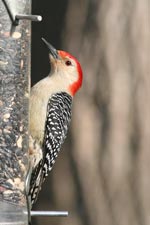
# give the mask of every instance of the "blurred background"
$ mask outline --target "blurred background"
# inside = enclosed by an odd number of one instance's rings
[[[69,52],[78,58],[82,65],[84,77],[82,89],[77,94],[74,100],[72,121],[67,139],[52,171],[44,184],[34,209],[45,210],[69,210],[69,218],[37,218],[33,220],[33,225],[150,225],[150,73],[150,28],[148,24],[150,20],[149,1],[145,0],[60,0],[43,1],[33,0],[32,10],[34,14],[42,15],[44,21],[32,24],[32,85],[49,73],[50,69],[47,50],[41,40],[42,36],[58,49],[62,49]]]

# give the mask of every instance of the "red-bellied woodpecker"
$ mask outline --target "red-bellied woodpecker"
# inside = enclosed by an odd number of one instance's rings
[[[49,171],[51,170],[60,150],[63,143],[66,137],[67,132],[69,124],[71,119],[71,115],[72,101],[75,94],[82,84],[82,70],[80,65],[76,58],[66,52],[56,49],[43,38],[44,43],[45,43],[49,50],[49,56],[50,60],[51,68],[50,74],[45,78],[40,81],[32,87],[30,101],[30,141],[29,146],[30,160],[32,172],[29,190],[29,194],[31,197],[31,201],[33,205],[36,199],[42,184]]]

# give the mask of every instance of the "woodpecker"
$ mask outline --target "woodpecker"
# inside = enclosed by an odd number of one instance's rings
[[[42,39],[43,41],[48,48],[49,52],[49,58],[51,67],[50,74],[45,78],[41,80],[33,86],[31,90],[30,103],[30,141],[29,146],[30,162],[32,171],[29,189],[29,195],[31,199],[31,204],[33,204],[36,200],[42,184],[49,172],[52,168],[67,134],[69,124],[71,120],[71,115],[72,103],[74,96],[82,84],[82,70],[80,64],[75,57],[70,54],[66,52],[61,50],[57,50],[49,43],[43,38]]]

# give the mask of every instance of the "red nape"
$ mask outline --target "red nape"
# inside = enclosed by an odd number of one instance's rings
[[[82,69],[80,64],[76,58],[70,54],[64,51],[59,50],[59,53],[62,58],[68,57],[72,59],[76,62],[78,74],[78,80],[71,85],[70,86],[69,88],[72,95],[76,95],[75,94],[79,88],[80,88],[82,84],[83,76]]]

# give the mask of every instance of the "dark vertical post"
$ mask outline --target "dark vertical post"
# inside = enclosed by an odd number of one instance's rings
[[[12,35],[11,33],[12,25],[12,19],[8,13],[4,1],[0,1],[0,218],[0,222],[7,222],[9,221],[2,221],[3,211],[8,211],[8,213],[14,209],[14,211],[26,207],[25,184],[25,179],[27,174],[28,164],[28,117],[29,95],[29,86],[30,64],[30,38],[31,36],[30,21],[24,20],[20,21],[18,26],[14,27]],[[7,0],[6,2],[9,6],[13,15],[20,13],[21,14],[30,14],[30,1],[26,0]],[[13,222],[13,218],[10,216],[10,222]],[[14,216],[16,220],[21,217]],[[16,207],[11,208],[12,203]],[[19,224],[27,224],[25,223],[16,223]]]

